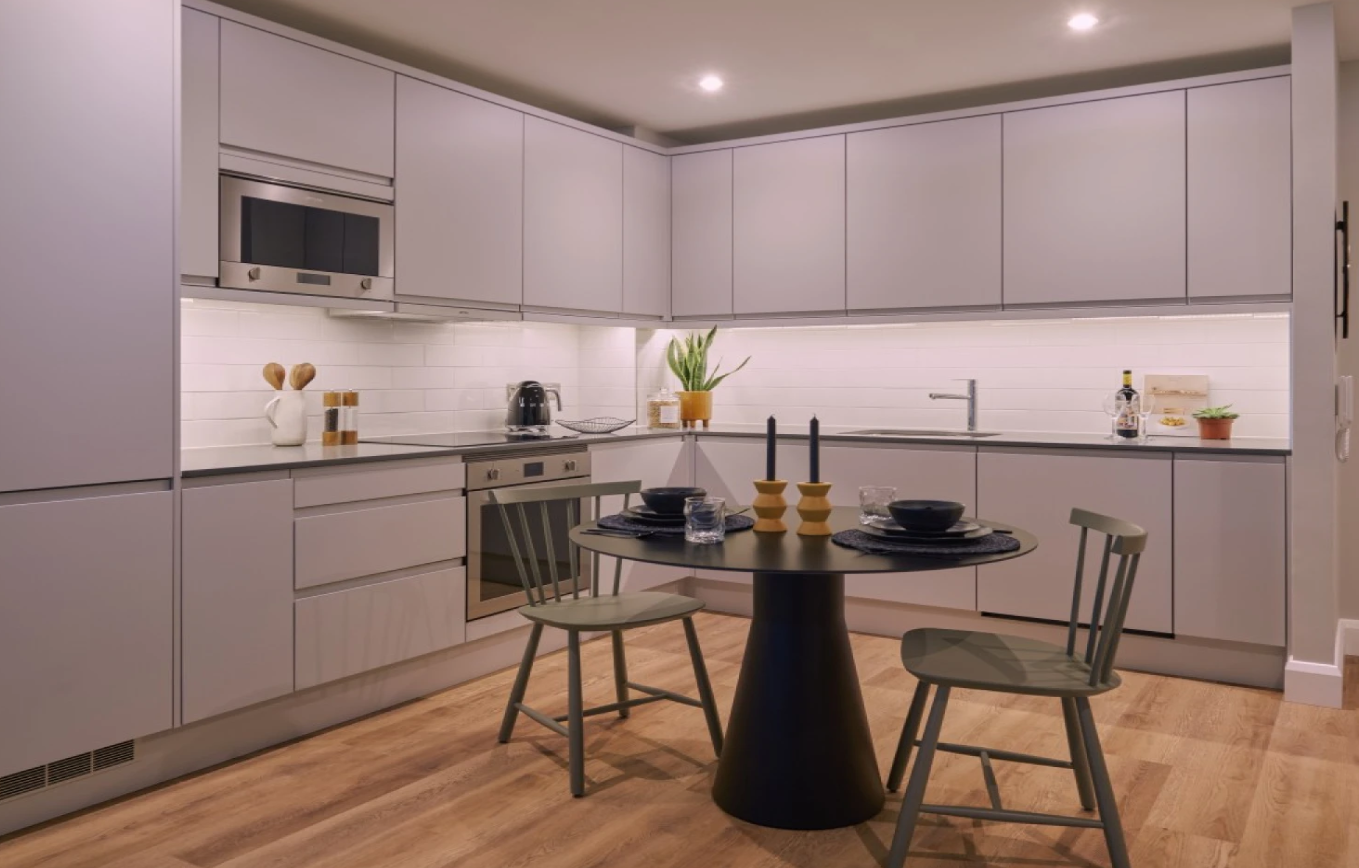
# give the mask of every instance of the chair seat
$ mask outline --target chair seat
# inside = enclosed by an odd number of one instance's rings
[[[928,628],[907,632],[902,638],[901,657],[905,668],[919,680],[933,684],[1032,695],[1063,697],[1093,696],[1109,691],[1122,683],[1117,674],[1112,674],[1108,682],[1090,686],[1090,667],[1081,660],[1066,654],[1064,647],[1028,638],[984,632]]]
[[[660,623],[685,617],[704,608],[703,601],[680,595],[661,592],[631,592],[594,597],[567,598],[534,606],[526,605],[517,609],[525,618],[547,625],[570,630],[612,630]]]

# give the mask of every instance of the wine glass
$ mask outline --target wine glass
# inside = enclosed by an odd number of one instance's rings
[[[1117,433],[1119,417],[1125,413],[1126,399],[1118,392],[1107,393],[1102,403],[1103,410],[1110,418],[1110,433],[1109,440],[1117,442],[1121,439]]]
[[[1150,418],[1155,412],[1156,399],[1154,395],[1144,392],[1138,396],[1136,409],[1141,423],[1141,432],[1140,443],[1145,444],[1150,443]]]

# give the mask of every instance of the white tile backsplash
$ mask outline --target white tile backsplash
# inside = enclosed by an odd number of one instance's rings
[[[262,365],[274,360],[288,367],[306,361],[318,366],[317,377],[309,387],[309,436],[319,439],[321,391],[350,387],[361,392],[360,435],[377,435],[496,428],[504,423],[504,384],[529,378],[562,383],[564,409],[555,417],[569,419],[605,415],[634,418],[636,337],[633,329],[533,323],[466,323],[430,324],[332,318],[322,309],[197,300],[182,304],[182,432],[184,447],[268,443],[270,433],[261,411],[273,393],[261,376]]]
[[[1110,425],[1101,408],[1104,395],[1118,388],[1122,369],[1133,368],[1138,389],[1146,373],[1196,373],[1209,375],[1212,404],[1232,404],[1242,415],[1235,430],[1239,436],[1289,437],[1289,317],[1283,313],[909,324],[802,328],[721,328],[713,349],[728,370],[749,354],[751,363],[717,388],[713,402],[716,421],[757,424],[772,413],[795,425],[815,414],[830,425],[963,428],[966,420],[963,402],[929,400],[929,391],[957,391],[956,378],[979,380],[980,427],[987,430],[1103,433]],[[638,330],[638,406],[644,409],[646,396],[661,385],[678,388],[664,364],[664,347],[676,330]]]

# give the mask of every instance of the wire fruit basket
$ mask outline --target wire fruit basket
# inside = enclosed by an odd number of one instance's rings
[[[636,420],[624,420],[614,417],[606,416],[577,421],[557,420],[557,424],[570,430],[585,434],[603,434],[612,433],[634,424]]]

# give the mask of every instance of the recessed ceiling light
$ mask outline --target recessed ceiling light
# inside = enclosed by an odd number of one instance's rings
[[[709,74],[700,79],[698,83],[700,88],[707,92],[715,92],[721,90],[724,85],[724,81],[718,76],[713,74]]]
[[[1069,19],[1068,25],[1071,29],[1079,31],[1087,31],[1092,29],[1099,23],[1099,19],[1094,15],[1087,13],[1080,13]]]

